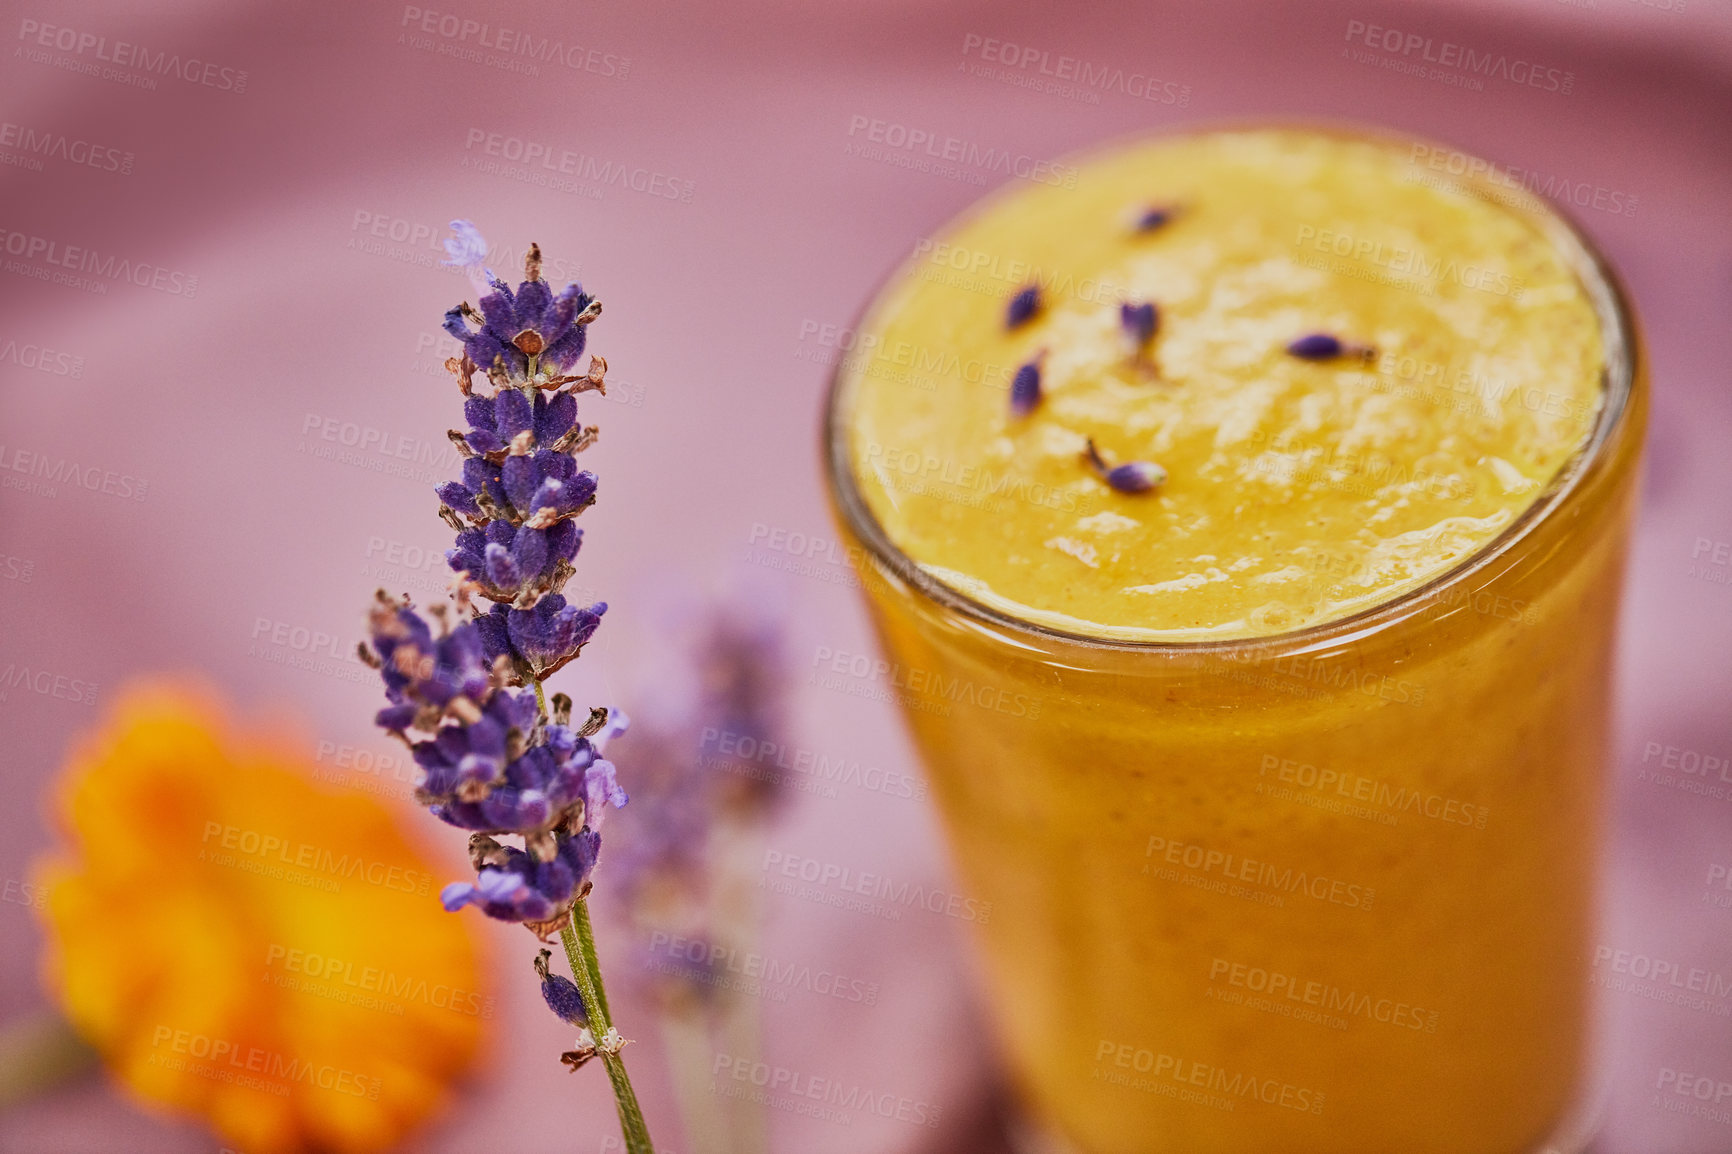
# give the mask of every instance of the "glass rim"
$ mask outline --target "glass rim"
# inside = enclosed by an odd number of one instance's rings
[[[940,580],[900,550],[866,502],[853,471],[844,404],[855,376],[846,357],[840,357],[828,383],[821,436],[828,490],[845,523],[876,563],[933,603],[986,626],[1029,640],[1079,647],[1170,655],[1206,655],[1269,647],[1303,653],[1349,636],[1375,631],[1404,618],[1502,558],[1552,516],[1602,466],[1625,419],[1639,374],[1635,322],[1625,289],[1605,257],[1568,212],[1521,187],[1494,195],[1488,176],[1448,176],[1458,187],[1523,215],[1543,231],[1576,274],[1600,323],[1603,351],[1602,400],[1592,432],[1549,483],[1505,529],[1468,556],[1415,587],[1355,612],[1287,631],[1221,639],[1151,640],[1105,636],[1057,628],[995,608]],[[1124,134],[1062,157],[1076,166],[1138,143],[1234,131],[1299,130],[1384,143],[1448,147],[1441,142],[1390,129],[1331,121],[1235,120]],[[919,265],[918,254],[899,259],[858,313],[853,330],[861,332],[886,290]],[[946,236],[1017,189],[1013,180],[984,195],[947,220],[933,238]],[[1449,146],[1448,151],[1477,160],[1475,154]]]

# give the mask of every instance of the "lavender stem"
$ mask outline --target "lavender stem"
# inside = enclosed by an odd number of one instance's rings
[[[573,907],[570,919],[561,926],[560,935],[574,978],[584,1002],[592,1033],[600,1043],[613,1028],[585,899],[579,899]],[[601,1054],[614,1094],[627,1154],[654,1154],[654,1148],[631,1082],[620,1054],[602,1047]]]

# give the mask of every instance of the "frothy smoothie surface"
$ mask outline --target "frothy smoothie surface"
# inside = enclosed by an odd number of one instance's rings
[[[851,466],[867,504],[899,549],[941,581],[991,607],[1052,628],[1114,639],[1182,641],[1279,634],[1360,611],[1437,576],[1501,533],[1559,474],[1588,438],[1601,405],[1603,352],[1599,321],[1581,282],[1527,206],[1503,203],[1454,182],[1461,157],[1428,147],[1293,130],[1208,133],[1135,145],[1003,192],[918,250],[870,310],[841,370]],[[1160,466],[1166,478],[1143,492],[1119,491],[1107,470],[1136,461]],[[1039,387],[1013,390],[1012,384],[1024,364],[1038,369]]]

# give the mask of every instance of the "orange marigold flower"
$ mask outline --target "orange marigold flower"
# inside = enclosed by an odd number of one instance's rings
[[[330,792],[312,783],[304,758],[283,744],[228,732],[219,705],[186,688],[151,684],[125,694],[106,724],[74,753],[53,795],[54,812],[70,844],[37,868],[47,892],[45,978],[70,1023],[98,1050],[113,1075],[142,1101],[201,1117],[223,1137],[250,1152],[369,1151],[389,1147],[443,1104],[475,1055],[493,1001],[479,990],[479,947],[465,920],[442,912],[429,863],[403,837],[387,809],[364,794]]]

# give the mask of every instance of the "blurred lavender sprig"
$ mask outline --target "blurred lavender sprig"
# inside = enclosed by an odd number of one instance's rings
[[[687,904],[703,904],[702,889],[711,877],[716,842],[732,830],[760,825],[778,809],[786,794],[782,775],[726,751],[778,749],[785,746],[787,675],[782,629],[773,618],[745,602],[713,607],[704,613],[682,647],[680,657],[663,665],[692,672],[686,685],[660,681],[657,709],[642,711],[629,739],[634,767],[635,813],[631,840],[613,861],[614,885],[640,913],[648,902],[665,900],[671,886]]]
[[[748,1100],[717,1101],[709,1089],[713,1053],[726,1052],[752,1060],[762,1051],[756,999],[743,995],[727,960],[753,953],[758,932],[757,837],[791,794],[787,767],[789,668],[775,597],[735,596],[675,615],[657,633],[674,639],[670,653],[653,663],[655,675],[633,707],[638,719],[626,741],[633,768],[634,797],[626,821],[630,835],[610,859],[610,894],[618,894],[638,935],[639,970],[661,1010],[662,1039],[694,1154],[744,1154],[766,1148],[767,1124],[761,1105]]]

